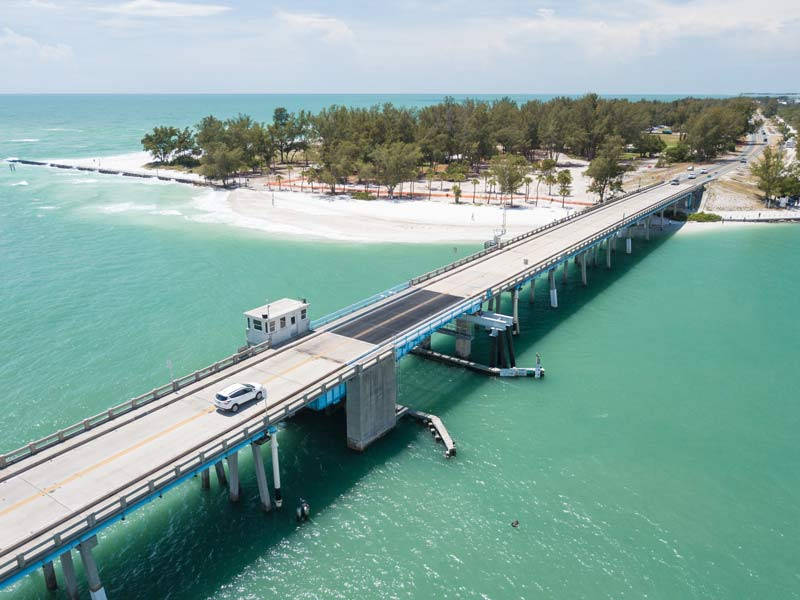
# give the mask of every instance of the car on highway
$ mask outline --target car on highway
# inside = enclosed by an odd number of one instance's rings
[[[689,173],[688,178],[689,179],[696,179],[696,175],[693,171],[692,173]]]
[[[747,161],[746,157],[742,156],[739,160],[740,163],[746,163]]]
[[[706,168],[701,168],[700,173],[702,174],[706,174],[708,173],[708,169]]]
[[[694,171],[694,167],[693,165],[689,165],[687,168],[687,171],[692,172],[690,171]]]
[[[251,401],[255,400],[260,401],[266,397],[266,392],[263,386],[258,383],[237,383],[229,386],[216,393],[214,399],[214,404],[217,408],[234,413],[238,412],[241,406]]]
[[[680,181],[676,176],[675,178],[671,179],[670,182],[671,185],[679,185]]]

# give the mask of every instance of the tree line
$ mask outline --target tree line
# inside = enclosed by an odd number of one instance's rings
[[[707,160],[731,149],[737,138],[753,130],[756,101],[744,98],[718,99],[685,99],[668,102],[645,100],[604,99],[593,93],[579,98],[560,97],[547,101],[533,100],[520,104],[508,98],[489,102],[470,99],[460,102],[448,97],[437,104],[417,109],[386,104],[365,109],[334,105],[315,114],[275,109],[271,123],[258,123],[245,114],[224,121],[207,115],[193,130],[160,125],[142,139],[142,144],[160,163],[198,162],[201,174],[226,182],[235,172],[263,170],[275,162],[305,162],[304,178],[327,185],[332,192],[352,178],[385,186],[391,195],[395,187],[424,173],[427,178],[446,178],[461,186],[468,178],[489,171],[501,194],[516,192],[522,186],[531,187],[526,174],[535,172],[537,185],[559,183],[554,161],[562,153],[592,161],[589,171],[601,197],[619,186],[624,169],[618,164],[627,150],[646,157],[662,153],[668,161]],[[681,133],[678,144],[667,148],[656,132],[659,125]]]

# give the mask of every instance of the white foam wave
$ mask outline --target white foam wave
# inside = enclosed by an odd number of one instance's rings
[[[8,140],[9,142],[20,143],[33,143],[41,141],[39,139],[31,138],[21,138],[19,139],[14,139]]]
[[[80,132],[84,131],[80,129],[68,128],[60,128],[56,127],[58,128],[47,128],[43,129],[46,131],[55,132]]]
[[[50,205],[44,205],[35,207],[38,210],[46,210],[44,211],[56,210],[59,208],[58,207]]]
[[[90,184],[97,183],[98,179],[87,178],[83,178],[85,179],[75,179],[71,180],[71,183],[76,185],[85,184]]]
[[[30,184],[26,181],[24,180],[16,183],[11,184],[11,187],[23,186],[27,186]]]
[[[107,214],[115,214],[127,212],[151,212],[157,209],[156,205],[148,205],[138,204],[131,202],[123,202],[125,203],[111,204],[98,207],[100,211]]]
[[[150,214],[162,216],[182,216],[183,213],[177,210],[173,209],[166,209],[164,210],[159,210],[151,211]]]

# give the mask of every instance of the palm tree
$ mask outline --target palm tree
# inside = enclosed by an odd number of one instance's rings
[[[475,204],[476,198],[476,188],[479,181],[477,178],[472,178],[471,182],[473,186],[473,204]]]
[[[491,199],[491,195],[494,191],[495,193],[496,180],[493,178],[489,178],[491,179],[488,179],[489,190],[487,198],[487,204],[490,204]]]
[[[462,192],[460,185],[456,184],[455,184],[452,189],[456,204],[460,204],[460,199]]]
[[[523,180],[525,184],[525,202],[528,203],[529,201],[529,194],[530,184],[531,184],[533,180],[530,176],[526,176]]]
[[[278,187],[278,191],[281,191],[281,182],[283,179],[282,175],[278,174],[275,178],[277,182]]]
[[[426,174],[426,178],[428,182],[428,189],[429,193],[428,195],[428,199],[431,200],[432,188],[432,184],[435,176],[433,171],[428,171]]]

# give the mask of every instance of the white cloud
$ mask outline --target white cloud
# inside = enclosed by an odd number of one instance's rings
[[[355,35],[349,25],[340,19],[320,14],[313,14],[291,13],[283,11],[275,12],[275,17],[283,26],[288,27],[293,33],[313,35],[330,44],[349,44],[355,42]]]
[[[71,59],[73,55],[71,47],[61,43],[53,45],[41,43],[34,39],[23,35],[16,32],[5,26],[0,34],[0,49],[12,56],[20,59],[31,60],[36,60],[40,62],[57,62]]]
[[[231,7],[220,5],[200,4],[185,2],[173,2],[158,0],[131,0],[122,4],[103,8],[103,11],[125,16],[163,18],[204,17],[217,15],[229,11]]]

